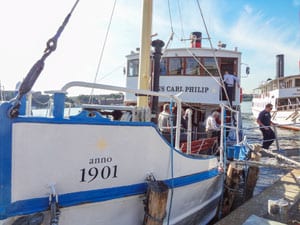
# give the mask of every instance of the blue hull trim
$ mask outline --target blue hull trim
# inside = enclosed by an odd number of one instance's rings
[[[86,203],[94,203],[99,202],[131,196],[143,194],[147,191],[147,183],[141,183],[127,186],[118,187],[96,190],[80,192],[59,195],[59,205],[62,207],[66,207],[73,206]],[[10,204],[6,209],[4,214],[0,215],[0,219],[3,219],[14,216],[28,214],[48,210],[49,200],[47,196],[43,198],[39,198],[20,201]],[[176,188],[200,182],[215,177],[219,175],[218,169],[216,168],[211,170],[187,176],[170,179],[164,181],[170,188]]]
[[[5,206],[10,204],[11,202],[11,182],[12,162],[11,158],[12,158],[11,148],[12,142],[11,143],[12,125],[12,120],[9,119],[7,113],[11,105],[9,103],[5,103],[1,105],[0,110],[0,138],[1,136],[0,143],[0,219],[3,213],[4,215],[5,213]]]

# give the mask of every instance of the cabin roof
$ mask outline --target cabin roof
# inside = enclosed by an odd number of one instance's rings
[[[239,57],[241,54],[242,53],[236,50],[221,49],[215,48],[217,49],[205,48],[173,48],[169,49],[166,49],[164,53],[162,54],[166,57],[177,57],[175,56],[184,57],[184,56],[187,57],[191,56],[194,54],[197,56],[204,56],[213,57],[213,54],[214,52],[217,57],[223,56],[221,57]],[[125,56],[128,58],[136,58],[139,54],[139,52],[137,51],[132,51],[131,54]]]

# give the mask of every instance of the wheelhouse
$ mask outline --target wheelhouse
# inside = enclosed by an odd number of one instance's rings
[[[236,74],[240,79],[241,61],[241,53],[237,51],[232,51],[220,49],[190,48],[188,49],[169,49],[164,52],[160,64],[159,91],[171,94],[177,94],[181,92],[181,97],[184,103],[202,105],[200,106],[218,105],[223,102],[226,103],[226,98],[221,86],[221,80],[218,71],[218,65],[222,76],[226,70],[233,74]],[[139,57],[139,52],[132,52],[127,58],[126,87],[135,89],[138,85]],[[125,95],[125,104],[135,104],[136,100],[136,96],[129,94]],[[236,88],[233,100],[233,105],[239,105],[240,101],[240,94],[238,89]],[[164,99],[160,98],[159,103],[164,102]],[[153,65],[150,73],[153,74]]]

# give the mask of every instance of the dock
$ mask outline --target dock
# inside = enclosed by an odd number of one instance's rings
[[[295,169],[290,172],[277,181],[271,186],[267,188],[262,192],[255,196],[233,211],[228,215],[219,221],[214,225],[226,225],[230,224],[235,225],[241,225],[251,216],[256,216],[267,219],[283,223],[284,224],[300,224],[300,169]],[[268,200],[277,200],[280,199],[284,199],[289,202],[288,211],[287,216],[283,218],[278,216],[272,216],[268,214]]]

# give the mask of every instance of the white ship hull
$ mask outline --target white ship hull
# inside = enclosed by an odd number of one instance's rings
[[[218,171],[218,162],[216,158],[211,156],[201,156],[193,157],[182,153],[172,148],[162,137],[152,123],[113,122],[99,116],[95,118],[85,118],[85,122],[81,121],[84,115],[79,115],[69,119],[58,120],[54,118],[18,118],[15,122],[4,121],[1,128],[1,132],[6,134],[1,139],[1,170],[2,184],[5,188],[1,195],[1,214],[2,224],[11,224],[19,216],[44,211],[46,221],[48,216],[50,186],[54,184],[58,197],[58,203],[61,208],[60,225],[72,225],[127,224],[136,225],[141,224],[144,216],[144,206],[143,201],[147,187],[146,178],[151,174],[158,180],[163,180],[170,187],[167,212],[171,224],[205,224],[215,215],[217,206],[221,195],[222,177]]]

